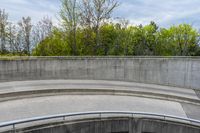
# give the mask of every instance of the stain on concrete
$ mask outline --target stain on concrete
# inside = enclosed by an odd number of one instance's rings
[[[195,90],[195,94],[196,93],[198,98],[200,99],[200,90]]]
[[[181,103],[182,106],[184,111],[185,111],[186,114],[188,118],[199,120],[200,120],[200,106],[186,103]]]

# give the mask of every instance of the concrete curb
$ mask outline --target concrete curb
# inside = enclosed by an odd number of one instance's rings
[[[23,99],[28,98],[41,97],[46,96],[65,95],[107,95],[126,96],[134,96],[138,97],[151,98],[155,99],[173,101],[178,102],[182,102],[196,105],[200,105],[200,100],[189,98],[179,96],[169,95],[158,93],[146,92],[129,90],[109,89],[90,89],[84,88],[86,89],[50,89],[38,90],[22,91],[6,93],[0,94],[0,102],[8,101],[13,100]]]

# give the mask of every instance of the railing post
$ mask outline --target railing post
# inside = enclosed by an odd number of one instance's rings
[[[66,119],[64,115],[63,117],[63,121],[67,120]]]
[[[16,133],[15,124],[13,124],[13,133]]]
[[[99,113],[100,121],[102,116],[102,115],[103,114]]]

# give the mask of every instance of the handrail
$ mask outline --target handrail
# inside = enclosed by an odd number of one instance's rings
[[[66,117],[78,116],[95,115],[99,115],[100,119],[102,116],[102,115],[117,114],[131,115],[134,118],[136,118],[136,115],[140,115],[147,116],[152,119],[151,117],[159,117],[163,118],[163,120],[167,121],[167,117],[169,119],[174,119],[175,122],[179,122],[181,121],[180,120],[188,122],[190,122],[186,124],[195,124],[195,123],[200,125],[200,120],[197,120],[188,118],[178,117],[170,115],[161,114],[153,113],[140,112],[122,111],[96,111],[92,112],[85,112],[71,113],[55,115],[51,115],[47,116],[39,117],[32,118],[19,120],[8,122],[0,123],[0,128],[11,126],[13,127],[13,130],[15,130],[15,126],[21,124],[23,124],[33,122],[37,122],[47,120],[59,118],[63,118],[64,121]],[[175,120],[179,120],[179,121],[175,121]],[[197,126],[196,124],[195,126]]]

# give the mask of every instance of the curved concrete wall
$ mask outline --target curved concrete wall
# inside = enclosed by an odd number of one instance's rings
[[[84,79],[107,80],[112,80],[129,81],[145,83],[165,85],[196,89],[200,89],[200,57],[170,57],[166,58],[162,57],[29,57],[19,57],[14,59],[2,58],[0,60],[0,82],[9,81],[23,80],[58,79]]]
[[[169,122],[165,121],[153,120],[144,119],[120,118],[122,119],[105,120],[101,120],[101,121],[97,120],[93,120],[81,122],[76,122],[69,124],[64,124],[64,123],[56,125],[56,124],[51,125],[30,127],[26,129],[17,130],[17,132],[36,133],[198,133],[200,132],[200,128],[198,127],[193,126],[184,124]],[[12,131],[4,132],[2,133],[12,133]]]

